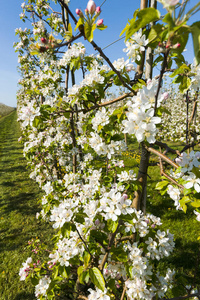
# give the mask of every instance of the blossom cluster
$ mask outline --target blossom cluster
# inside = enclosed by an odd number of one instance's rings
[[[182,152],[180,156],[176,158],[176,162],[179,167],[175,172],[172,170],[170,171],[170,175],[177,183],[177,185],[168,184],[166,191],[174,202],[175,208],[186,211],[186,204],[191,203],[191,205],[198,208],[199,207],[198,200],[198,196],[200,192],[200,180],[199,176],[200,160],[200,152],[198,151],[196,152],[192,151],[188,153]],[[194,210],[194,214],[198,216],[196,218],[199,222],[200,218],[200,213]],[[187,196],[190,195],[190,197]]]
[[[150,143],[154,143],[156,140],[156,135],[158,132],[157,124],[161,123],[161,118],[154,115],[154,106],[156,101],[155,97],[157,89],[157,80],[150,80],[147,82],[147,86],[145,86],[140,90],[138,91],[136,96],[133,96],[131,100],[127,104],[128,110],[126,114],[128,119],[122,122],[124,128],[123,132],[135,135],[139,143],[146,140]],[[164,93],[158,97],[157,102],[157,107],[159,108],[162,102],[168,95]]]
[[[141,51],[144,51],[146,46],[147,46],[149,42],[145,35],[143,33],[141,28],[137,33],[135,33],[125,44],[126,46],[127,47],[122,50],[127,53],[127,55],[131,60],[132,62],[139,61],[140,61],[141,57]]]

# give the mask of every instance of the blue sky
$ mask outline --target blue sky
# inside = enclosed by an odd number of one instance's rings
[[[20,19],[19,15],[22,11],[21,4],[24,1],[18,0],[11,1],[1,1],[0,20],[0,35],[1,39],[0,56],[0,102],[10,106],[16,106],[16,98],[17,84],[19,77],[17,70],[17,53],[14,52],[13,43],[18,40],[16,35],[15,37],[15,28],[21,27],[23,28],[28,27],[28,24],[24,24]],[[107,0],[103,3],[101,16],[104,20],[104,24],[108,26],[106,30],[102,32],[96,30],[94,36],[94,41],[102,48],[117,40],[120,33],[126,25],[128,18],[131,19],[135,10],[140,7],[140,0]],[[121,56],[127,57],[123,51],[124,45],[124,41],[122,40],[104,50],[106,55],[113,61]],[[70,6],[73,13],[77,7],[84,10],[87,4],[87,0],[71,0]],[[191,40],[187,48],[187,52],[185,52],[186,59],[191,63],[193,59],[193,52]],[[86,41],[82,40],[86,47],[88,52],[93,52],[91,47]],[[198,0],[189,0],[189,7],[198,3]],[[198,12],[193,19],[193,22],[200,19],[200,12]],[[96,0],[96,5],[101,5],[104,0]]]

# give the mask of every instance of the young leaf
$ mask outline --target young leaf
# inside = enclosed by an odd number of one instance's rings
[[[193,23],[191,27],[192,34],[193,38],[193,42],[194,48],[195,58],[198,64],[200,63],[200,21]]]
[[[137,17],[139,18],[135,21],[135,18],[132,19],[126,33],[126,40],[130,38],[133,34],[139,30],[139,29],[144,27],[151,22],[157,21],[160,17],[160,12],[154,8],[150,8],[152,7],[143,9],[137,13]]]
[[[162,182],[158,182],[156,185],[155,189],[159,190],[164,189],[162,188],[169,184],[169,182],[167,181],[160,181]]]
[[[80,26],[84,24],[84,18],[80,17],[78,21],[74,30],[75,32],[79,27]]]
[[[94,285],[103,291],[105,290],[105,282],[102,274],[98,268],[94,267],[91,269],[89,269],[89,275],[91,280]]]
[[[87,268],[90,260],[90,255],[86,250],[84,253],[84,264],[85,268]]]

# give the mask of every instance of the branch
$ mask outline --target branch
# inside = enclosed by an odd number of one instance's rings
[[[111,68],[117,75],[119,79],[123,85],[125,87],[132,92],[133,92],[132,88],[124,81],[120,73],[113,65],[109,59],[104,53],[100,47],[98,47],[98,45],[93,41],[89,42],[91,43],[94,49],[98,51],[101,57],[103,57],[108,64]]]
[[[174,162],[169,158],[165,155],[161,153],[157,150],[151,147],[146,147],[146,149],[150,152],[155,154],[160,157],[165,161],[177,169],[179,166],[179,165]]]
[[[194,142],[192,142],[192,143],[185,146],[184,147],[180,152],[181,153],[182,153],[186,150],[199,144],[200,142],[200,141],[196,143]]]
[[[83,243],[85,247],[87,252],[90,254],[91,258],[93,258],[93,257],[89,249],[88,248],[86,243],[80,234],[76,226],[76,230],[79,236],[79,237]]]
[[[162,85],[162,82],[163,76],[165,72],[165,70],[167,66],[167,60],[169,53],[170,50],[168,49],[164,54],[164,58],[163,62],[162,67],[159,78],[158,86],[155,98],[154,114],[155,116],[156,114],[157,106],[157,102],[160,89]]]
[[[76,25],[77,23],[77,21],[75,17],[72,13],[68,6],[68,4],[67,6],[63,0],[58,0],[59,3],[60,1],[61,6],[63,6],[69,14],[73,20]]]
[[[182,189],[184,189],[184,186],[180,184],[174,179],[172,177],[165,173],[162,162],[162,160],[160,157],[160,172],[161,176],[163,175],[165,177],[174,184],[181,188]]]
[[[101,103],[98,105],[100,107],[107,106],[114,103],[122,100],[128,97],[130,97],[134,95],[134,93],[132,92],[130,93],[129,93],[119,96],[119,97],[109,101]]]
[[[126,287],[125,284],[123,290],[120,300],[123,300],[125,295],[126,289]]]
[[[118,225],[114,233],[111,234],[110,240],[105,254],[101,263],[98,267],[102,272],[104,267],[104,266],[107,260],[112,244],[113,245],[115,237],[118,232],[118,230],[122,223],[122,220],[119,220]]]
[[[82,35],[82,33],[80,33],[76,36],[73,36],[70,40],[64,43],[60,44],[58,44],[51,48],[60,48],[64,46],[68,46],[70,44],[74,41],[81,37]]]
[[[89,108],[84,108],[77,111],[79,112],[83,112],[85,113],[90,111],[94,109],[99,109],[97,108],[107,106],[109,105],[122,100],[128,97],[130,97],[134,95],[134,92],[130,93],[128,93],[118,97],[112,100],[105,102],[99,104],[97,103],[93,106]]]
[[[196,110],[197,103],[195,99],[194,105],[193,103],[193,108],[191,116],[188,123],[190,126],[190,124],[192,121],[194,117]]]
[[[175,154],[177,154],[179,157],[181,155],[179,151],[180,150],[175,150],[171,148],[165,143],[159,142],[161,141],[157,141],[154,143],[162,148],[165,148],[166,150],[164,153],[164,154],[168,152]]]

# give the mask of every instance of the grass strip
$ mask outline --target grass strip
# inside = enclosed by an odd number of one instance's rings
[[[36,240],[38,236],[40,239],[49,243],[51,227],[44,222],[35,219],[36,212],[40,210],[39,205],[37,200],[40,199],[41,195],[38,185],[29,178],[29,172],[26,166],[26,161],[22,153],[23,145],[19,144],[18,139],[20,136],[20,129],[17,120],[17,111],[0,120],[0,300],[28,300],[35,299],[33,285],[21,281],[18,274],[23,262],[30,256],[37,258],[37,255],[33,253],[30,247],[28,247],[28,241],[32,239]]]

